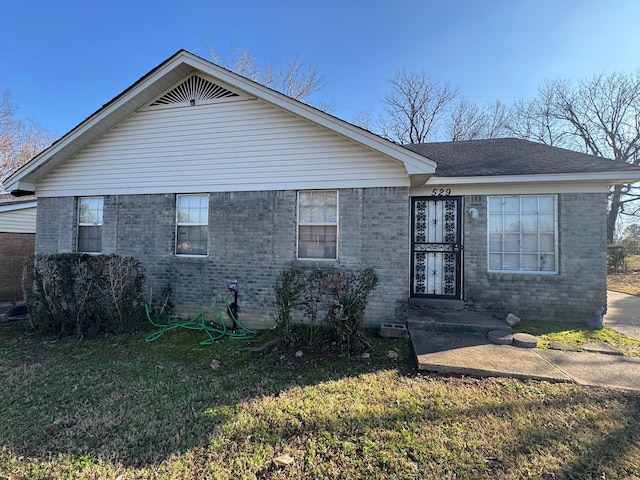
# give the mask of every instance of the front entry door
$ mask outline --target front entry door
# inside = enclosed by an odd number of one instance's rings
[[[412,202],[412,243],[411,280],[411,297],[430,298],[461,299],[461,258],[462,254],[461,233],[461,197],[413,197]]]

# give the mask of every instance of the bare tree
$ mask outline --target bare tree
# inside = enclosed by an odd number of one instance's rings
[[[13,171],[28,161],[52,142],[54,138],[52,134],[32,121],[23,122],[16,118],[16,110],[11,101],[10,92],[4,91],[0,100],[0,184]]]
[[[391,92],[384,97],[383,102],[385,104],[386,116],[381,119],[379,123],[380,134],[387,138],[400,143],[422,143],[426,141],[435,139],[440,122],[458,93],[458,88],[452,86],[447,83],[443,84],[427,75],[424,71],[416,72],[408,72],[402,69],[390,81],[392,87]]]
[[[475,103],[465,99],[463,99],[455,105],[445,123],[445,127],[448,139],[452,141],[473,140],[491,138],[497,138],[507,136],[510,114],[509,108],[504,104],[498,100],[481,107]]]
[[[631,74],[619,73],[599,75],[573,83],[561,80],[548,82],[539,89],[538,97],[529,102],[517,104],[513,133],[517,136],[531,139],[551,145],[562,146],[605,158],[618,160],[634,165],[640,165],[640,71]],[[616,224],[620,215],[638,215],[637,201],[640,197],[640,190],[630,184],[614,185],[610,190],[607,222],[609,242],[613,242]]]
[[[510,134],[515,137],[527,139],[552,146],[566,146],[569,134],[563,121],[556,115],[555,106],[557,98],[554,85],[548,82],[538,88],[538,96],[528,100],[520,100],[515,102],[512,107],[512,120],[508,127]]]
[[[292,98],[302,101],[308,101],[311,96],[323,88],[324,84],[324,76],[318,72],[318,67],[306,66],[297,54],[285,67],[276,66],[272,63],[260,65],[253,54],[245,49],[235,48],[231,58],[224,58],[211,47],[208,47],[210,56],[214,62],[251,80],[278,91]],[[333,107],[329,104],[314,102],[315,106],[325,111],[329,111]]]

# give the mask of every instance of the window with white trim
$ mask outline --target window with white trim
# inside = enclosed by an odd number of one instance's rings
[[[176,255],[206,256],[208,251],[208,220],[209,198],[208,194],[189,195],[176,195],[176,247],[175,251]]]
[[[312,191],[298,191],[297,206],[297,259],[318,259],[333,260],[337,259],[338,221],[338,192],[334,190],[325,191],[316,190]]]
[[[101,244],[104,200],[103,197],[83,197],[78,199],[78,213],[77,252],[84,253],[100,253],[102,249]]]
[[[488,270],[494,272],[535,273],[557,273],[558,258],[557,197],[553,195],[517,195],[513,196],[493,196],[488,198]]]

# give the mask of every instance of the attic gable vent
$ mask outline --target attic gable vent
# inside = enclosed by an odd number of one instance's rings
[[[196,104],[201,101],[212,100],[231,97],[238,97],[239,95],[225,88],[215,84],[196,75],[193,75],[157,100],[149,106],[169,105],[173,104],[188,105],[195,101]]]

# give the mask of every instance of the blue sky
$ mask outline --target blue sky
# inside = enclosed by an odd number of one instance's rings
[[[459,86],[461,95],[482,104],[499,98],[506,102],[535,95],[537,86],[546,79],[564,78],[573,79],[617,71],[634,71],[640,67],[640,0],[297,0],[258,0],[168,2],[160,0],[56,0],[2,0],[0,19],[0,91],[10,91],[20,119],[30,119],[61,136],[181,48],[209,59],[208,45],[226,56],[237,46],[251,51],[260,63],[285,63],[296,55],[324,75],[326,85],[316,97],[334,105],[333,114],[350,122],[358,112],[369,111],[375,115],[381,108],[380,100],[389,90],[389,80],[399,69],[423,70],[435,78]]]

